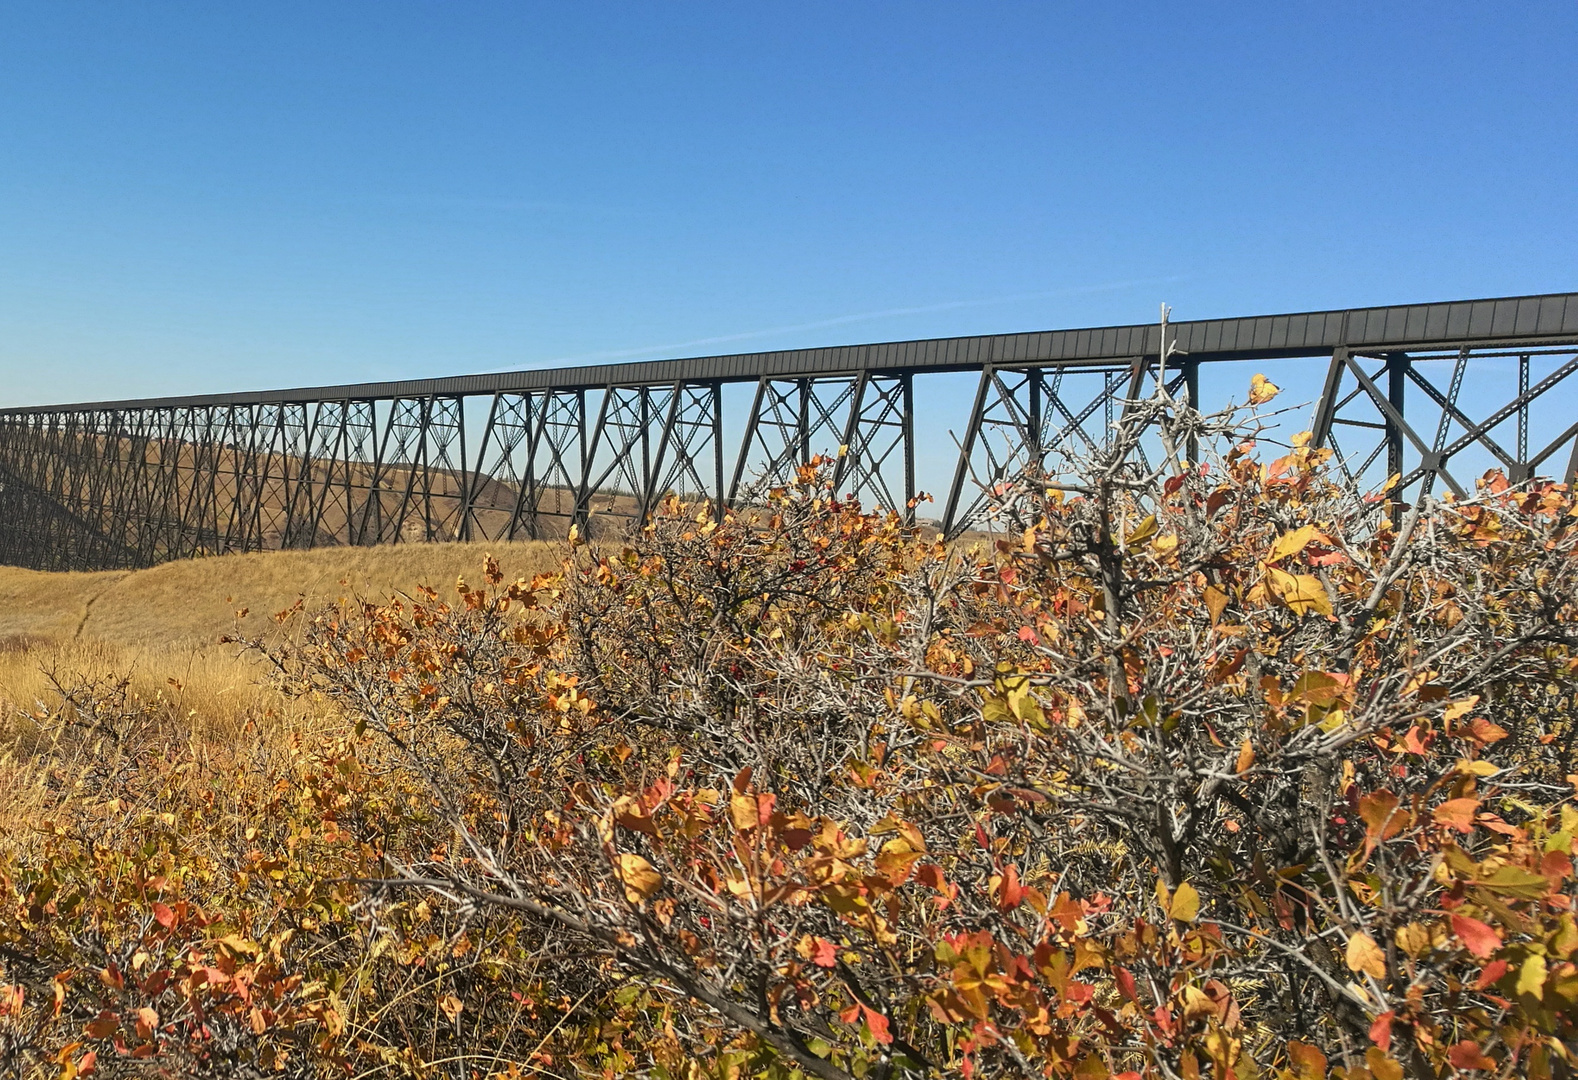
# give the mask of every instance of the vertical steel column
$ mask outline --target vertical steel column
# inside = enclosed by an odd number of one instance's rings
[[[1388,354],[1385,361],[1388,380],[1387,399],[1397,418],[1405,418],[1405,399],[1406,377],[1410,359],[1404,354]],[[1385,419],[1385,436],[1387,448],[1388,476],[1400,474],[1403,466],[1403,432],[1400,424],[1389,415]]]
[[[905,501],[904,518],[906,525],[914,526],[916,517],[916,497],[914,417],[913,372],[906,371],[901,374],[903,411],[901,437],[903,441]]]
[[[1519,405],[1517,419],[1517,459],[1522,467],[1520,476],[1514,478],[1520,481],[1528,479],[1528,448],[1529,406],[1527,396],[1529,388],[1530,357],[1527,353],[1519,356],[1518,385]]]
[[[726,508],[726,494],[724,488],[724,465],[721,382],[713,382],[711,386],[711,396],[713,415],[713,426],[714,468],[713,509],[715,521],[722,522]]]
[[[810,444],[810,415],[811,385],[809,379],[798,379],[799,399],[798,432],[798,464],[802,465],[809,461],[811,455]]]

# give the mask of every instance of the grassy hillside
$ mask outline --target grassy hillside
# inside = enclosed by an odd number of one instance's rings
[[[177,695],[201,712],[235,716],[258,704],[260,692],[245,661],[237,661],[235,647],[219,645],[220,636],[237,630],[236,611],[250,609],[240,627],[255,634],[273,626],[269,616],[305,598],[309,605],[348,596],[384,597],[425,584],[446,591],[458,577],[479,578],[483,557],[491,551],[511,577],[556,568],[562,547],[552,542],[423,544],[275,552],[173,562],[146,570],[90,573],[48,573],[0,566],[0,709],[28,708],[46,687],[50,669],[63,676],[131,673],[143,692]]]

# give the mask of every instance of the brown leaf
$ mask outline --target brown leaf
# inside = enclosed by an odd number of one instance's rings
[[[1329,1061],[1318,1047],[1294,1040],[1288,1043],[1288,1054],[1293,1073],[1297,1080],[1325,1080]]]
[[[1209,585],[1204,589],[1203,596],[1213,626],[1217,625],[1229,601],[1227,593],[1213,585]]]

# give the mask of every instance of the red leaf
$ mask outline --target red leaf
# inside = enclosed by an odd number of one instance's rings
[[[836,963],[836,949],[833,943],[827,939],[817,938],[815,942],[815,947],[811,959],[818,966],[825,968],[833,968]]]
[[[1122,967],[1115,967],[1114,972],[1118,987],[1123,996],[1132,1002],[1139,1003],[1134,976],[1126,969]]]
[[[1498,959],[1487,965],[1482,971],[1479,977],[1474,984],[1474,989],[1482,991],[1497,983],[1505,974],[1509,966],[1507,961]]]
[[[1020,906],[1025,891],[1021,886],[1015,864],[1010,863],[1006,868],[1002,877],[1000,894],[998,907],[1005,912],[1010,911]]]
[[[1376,1017],[1369,1029],[1368,1035],[1371,1041],[1383,1051],[1389,1050],[1392,1038],[1392,1024],[1395,1017],[1395,1011],[1388,1010]]]
[[[1495,1070],[1496,1062],[1485,1055],[1473,1040],[1463,1040],[1450,1048],[1447,1053],[1448,1058],[1452,1065],[1459,1069]]]
[[[888,1020],[883,1014],[862,1005],[861,1008],[873,1037],[879,1044],[888,1045],[893,1042]]]
[[[1464,916],[1453,914],[1450,919],[1453,933],[1461,939],[1466,947],[1474,956],[1483,959],[1495,953],[1502,943],[1500,937],[1492,927],[1478,920]]]
[[[176,920],[174,912],[166,905],[160,902],[152,904],[152,915],[157,923],[167,929],[173,928]]]

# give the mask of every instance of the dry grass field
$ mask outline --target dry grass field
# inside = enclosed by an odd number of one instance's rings
[[[508,575],[530,575],[557,567],[563,545],[551,542],[420,544],[275,552],[172,562],[146,570],[91,573],[47,573],[0,566],[0,715],[13,716],[49,694],[51,670],[61,678],[129,675],[138,694],[163,694],[212,723],[241,723],[278,705],[257,682],[257,671],[219,638],[238,629],[253,635],[275,628],[271,615],[304,599],[309,606],[355,595],[381,599],[425,584],[446,592],[458,577],[479,578],[484,555],[492,552]],[[238,625],[236,614],[244,608],[250,612]]]

